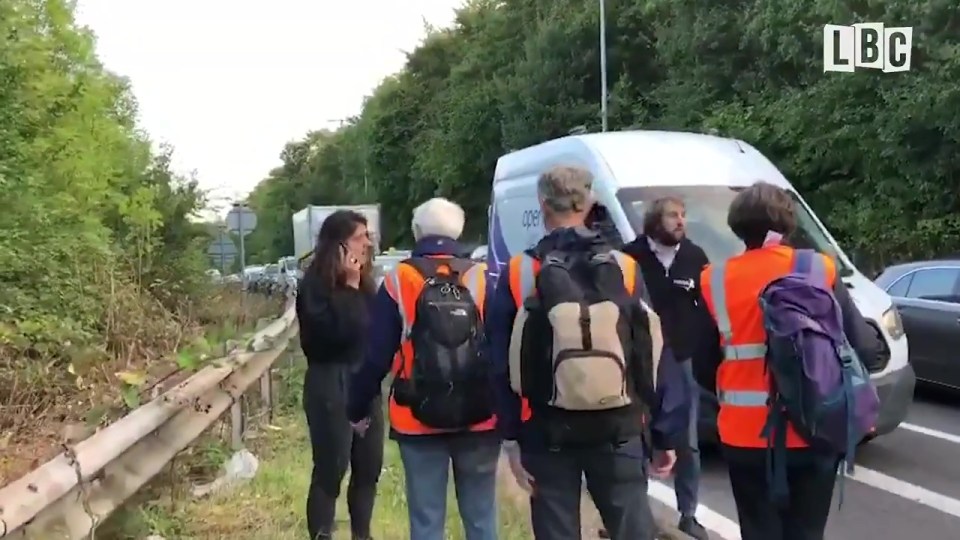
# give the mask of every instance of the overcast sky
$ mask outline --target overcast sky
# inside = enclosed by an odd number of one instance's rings
[[[308,130],[336,126],[340,119],[359,113],[363,99],[384,77],[402,68],[405,52],[414,49],[424,35],[423,19],[437,26],[449,25],[460,0],[79,0],[77,19],[97,33],[97,53],[108,69],[129,77],[140,106],[140,122],[157,142],[169,142],[176,147],[176,167],[182,171],[196,170],[202,185],[218,197],[236,197],[247,193],[277,164],[284,143],[302,137]]]

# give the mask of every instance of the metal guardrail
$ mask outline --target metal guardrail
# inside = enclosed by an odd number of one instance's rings
[[[234,447],[240,447],[245,429],[241,396],[259,379],[262,404],[269,412],[273,407],[271,367],[284,352],[289,341],[296,333],[295,314],[292,304],[284,314],[253,336],[245,348],[215,361],[183,382],[76,445],[64,445],[61,453],[40,467],[0,489],[0,538],[49,540],[93,537],[98,525],[155,476],[181,451],[192,443],[229,410]]]

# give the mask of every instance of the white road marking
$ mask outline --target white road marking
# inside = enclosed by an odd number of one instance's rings
[[[960,517],[960,500],[955,499],[947,496],[887,475],[858,465],[853,474],[849,475],[850,478],[864,484],[904,498],[953,516]]]
[[[936,438],[957,444],[960,444],[960,436],[913,424],[907,423],[901,423],[898,427],[911,431]]]
[[[696,517],[706,529],[717,534],[724,540],[741,540],[739,524],[705,506],[701,504],[697,507]],[[648,488],[648,495],[677,511],[677,504],[675,492],[672,487],[651,479]]]

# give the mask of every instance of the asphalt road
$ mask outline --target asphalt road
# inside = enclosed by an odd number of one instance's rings
[[[892,433],[874,440],[858,451],[856,472],[845,480],[843,506],[838,510],[836,492],[826,535],[826,540],[955,540],[960,538],[960,397],[919,391],[912,406],[906,423]],[[740,540],[736,514],[725,467],[714,451],[705,453],[698,519],[711,530],[716,539]],[[650,494],[653,498],[676,508],[672,486],[668,482],[651,484]]]

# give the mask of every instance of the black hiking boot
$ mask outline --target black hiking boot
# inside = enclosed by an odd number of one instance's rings
[[[706,530],[697,520],[695,516],[682,516],[678,524],[678,529],[688,535],[698,540],[711,540]]]

